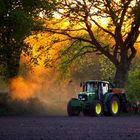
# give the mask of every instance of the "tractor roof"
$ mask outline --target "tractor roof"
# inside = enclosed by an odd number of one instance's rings
[[[92,82],[90,83],[94,82],[98,82],[97,83],[99,82],[104,83],[110,83],[108,81],[98,80],[89,80],[85,82]]]

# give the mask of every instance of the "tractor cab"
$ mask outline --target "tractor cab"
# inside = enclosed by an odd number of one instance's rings
[[[80,86],[84,87],[83,88],[83,92],[80,92],[80,95],[84,94],[85,95],[86,93],[87,97],[89,95],[96,94],[96,97],[99,99],[103,98],[103,95],[109,92],[109,82],[105,81],[101,81],[93,80],[92,81],[88,81],[80,84]]]

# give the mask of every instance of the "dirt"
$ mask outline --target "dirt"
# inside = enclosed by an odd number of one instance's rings
[[[108,117],[82,117],[84,116],[76,117],[58,116],[52,117],[0,117],[0,140],[140,140],[140,116],[128,116]]]

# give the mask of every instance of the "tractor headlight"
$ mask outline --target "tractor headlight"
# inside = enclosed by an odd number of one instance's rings
[[[87,99],[87,95],[83,94],[84,95],[79,95],[78,99],[79,97],[79,100],[84,101],[88,100]]]
[[[87,99],[83,98],[82,97],[82,101],[85,101]]]

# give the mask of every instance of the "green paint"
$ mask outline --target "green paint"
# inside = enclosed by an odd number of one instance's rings
[[[118,98],[120,101],[120,103],[125,101],[125,99],[126,99],[124,95],[126,94],[123,92],[119,93],[115,92],[117,93],[112,93],[112,88],[108,88],[110,87],[109,82],[105,81],[91,80],[89,81],[88,81],[84,83],[83,84],[83,92],[80,92],[78,95],[78,99],[72,100],[71,105],[72,107],[79,108],[81,112],[82,111],[90,111],[91,105],[92,104],[93,106],[93,102],[96,100],[95,104],[96,103],[98,99],[98,103],[100,101],[103,105],[103,110],[107,112],[109,109],[108,110],[108,105],[107,105],[109,101],[110,101],[113,96],[119,97]],[[119,88],[118,90],[120,90]],[[102,94],[101,92],[102,90]]]
[[[76,107],[81,107],[81,101],[77,100],[72,100],[71,102],[71,106]]]

